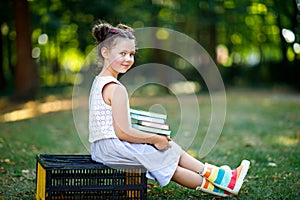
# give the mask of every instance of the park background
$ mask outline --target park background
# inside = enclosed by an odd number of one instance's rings
[[[248,178],[246,187],[241,195],[242,199],[251,199],[255,197],[263,199],[291,199],[299,197],[299,186],[300,94],[300,25],[299,2],[292,0],[283,1],[277,0],[152,0],[112,1],[100,0],[96,1],[64,0],[2,0],[0,4],[0,23],[1,27],[0,48],[0,174],[0,199],[30,199],[34,196],[35,164],[35,155],[39,153],[85,153],[78,138],[72,117],[72,92],[75,79],[86,57],[95,46],[95,41],[91,34],[91,28],[101,19],[113,24],[124,23],[136,28],[151,27],[168,28],[185,34],[201,44],[217,65],[224,82],[227,93],[228,103],[227,120],[219,143],[206,159],[212,162],[230,162],[234,165],[245,157],[251,157],[253,168]],[[197,93],[202,111],[209,116],[209,97],[205,83],[192,66],[183,59],[169,52],[144,50],[137,55],[135,66],[145,63],[161,63],[172,67],[181,73],[194,87],[193,93]],[[155,85],[142,87],[132,102],[138,106],[148,108],[155,102],[159,102],[170,110],[176,109],[176,104],[166,88]],[[183,196],[187,198],[213,198],[172,184],[166,188],[159,188],[152,182],[149,186],[149,197],[154,198],[179,198]],[[198,146],[196,142],[189,149],[190,153],[197,152]],[[169,123],[175,127],[179,122],[175,119]],[[156,74],[163,79],[167,74]],[[200,127],[199,131],[205,131],[207,127]],[[235,149],[239,149],[239,155],[234,153]],[[178,86],[184,88],[184,84]]]

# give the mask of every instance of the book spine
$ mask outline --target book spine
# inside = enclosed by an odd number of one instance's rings
[[[170,128],[169,124],[162,124],[151,122],[139,120],[138,119],[137,124],[142,125],[147,127],[151,127],[165,130],[170,130]]]
[[[139,115],[135,114],[132,114],[130,115],[132,119],[144,121],[154,122],[153,123],[165,124],[165,120],[164,119],[154,118],[146,116]]]
[[[165,120],[167,119],[167,115],[158,113],[150,112],[141,110],[131,109],[130,108],[130,113],[138,115],[146,116],[150,117],[157,118]]]

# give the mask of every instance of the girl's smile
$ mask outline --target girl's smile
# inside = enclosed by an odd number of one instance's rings
[[[134,63],[135,48],[135,44],[134,40],[122,38],[118,39],[118,45],[114,46],[110,49],[104,49],[102,53],[105,58],[105,62],[106,60],[104,67],[106,67],[108,71],[112,72],[114,74],[124,73],[131,68],[131,67]]]

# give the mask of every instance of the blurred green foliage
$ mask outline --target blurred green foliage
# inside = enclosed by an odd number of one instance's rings
[[[121,1],[113,0],[109,1],[103,0],[92,1],[76,0],[28,0],[32,30],[31,36],[32,44],[32,56],[37,64],[40,86],[53,86],[73,84],[75,75],[80,69],[85,57],[96,45],[91,33],[92,26],[100,19],[113,24],[124,23],[136,28],[147,27],[166,27],[183,33],[194,39],[202,45],[218,65],[226,84],[237,85],[258,85],[280,83],[287,84],[300,89],[300,74],[299,61],[300,57],[299,16],[296,1],[290,0],[283,3],[278,0],[195,0],[190,1],[178,0],[143,0]],[[13,1],[5,0],[0,2],[1,45],[1,54],[0,77],[6,81],[0,81],[0,88],[4,91],[10,91],[14,84],[14,68],[16,63],[15,20],[16,11],[13,7]],[[192,70],[192,68],[182,66],[183,62],[178,62],[178,59],[170,59],[168,54],[156,55],[155,61],[173,66],[187,76],[186,78],[193,81],[201,81]],[[151,61],[151,52],[137,58],[137,64]]]

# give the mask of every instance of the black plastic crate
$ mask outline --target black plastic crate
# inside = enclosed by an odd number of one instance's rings
[[[107,199],[147,199],[147,180],[145,170],[142,166],[127,167],[121,166],[118,168],[112,168],[96,162],[92,160],[90,155],[57,155],[41,154],[36,157],[37,161],[36,199]]]

